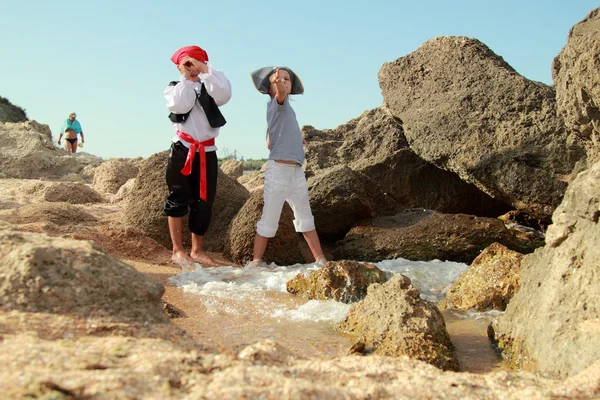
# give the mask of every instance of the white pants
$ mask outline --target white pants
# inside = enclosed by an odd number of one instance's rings
[[[257,222],[257,233],[262,236],[268,238],[274,237],[279,225],[279,220],[285,200],[288,202],[294,214],[294,224],[296,232],[307,232],[315,229],[314,218],[311,211],[306,180],[303,169],[300,165],[295,165],[279,163],[269,159],[266,166],[264,184],[264,205],[261,219]]]

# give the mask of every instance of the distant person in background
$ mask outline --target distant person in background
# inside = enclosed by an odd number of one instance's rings
[[[197,262],[203,265],[216,266],[216,261],[203,250],[203,236],[207,232],[211,220],[213,203],[216,195],[218,166],[215,139],[219,134],[220,127],[226,123],[218,107],[227,103],[231,97],[231,84],[224,74],[208,64],[208,54],[199,46],[186,46],[176,51],[171,58],[181,74],[180,82],[171,82],[164,92],[174,132],[166,173],[166,177],[169,193],[163,209],[168,217],[168,224],[173,247],[172,254],[172,261],[182,265]],[[191,253],[187,254],[183,246],[182,236],[183,218],[188,213],[192,244]]]
[[[78,134],[81,135],[81,143],[84,144],[84,134],[82,130],[81,125],[76,118],[77,116],[75,112],[69,113],[69,117],[64,121],[60,131],[60,135],[57,142],[60,147],[61,143],[61,140],[64,134],[65,140],[65,150],[69,153],[76,153],[77,149],[78,141]]]
[[[249,265],[254,266],[261,266],[264,253],[269,239],[275,236],[284,203],[288,202],[294,214],[294,227],[297,232],[302,232],[318,266],[323,266],[327,261],[323,253],[316,229],[310,205],[307,183],[302,166],[305,159],[302,134],[294,111],[290,103],[289,95],[303,94],[304,89],[301,81],[291,69],[284,67],[265,67],[252,73],[253,82],[259,91],[270,96],[270,100],[267,105],[267,147],[270,151],[269,158],[265,170],[263,195],[264,203],[261,219],[257,223],[252,260]]]

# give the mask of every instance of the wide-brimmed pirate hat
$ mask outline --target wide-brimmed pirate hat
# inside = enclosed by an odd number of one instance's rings
[[[304,90],[303,84],[298,76],[290,69],[286,67],[280,67],[271,66],[267,67],[264,67],[255,71],[251,73],[252,80],[255,86],[258,91],[264,94],[269,94],[271,81],[269,79],[270,77],[277,69],[286,70],[290,75],[292,82],[291,94],[294,95],[299,94],[303,94]]]

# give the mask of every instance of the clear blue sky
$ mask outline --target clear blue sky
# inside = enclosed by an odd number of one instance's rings
[[[170,60],[172,53],[181,46],[197,44],[206,50],[213,65],[224,72],[233,84],[233,98],[222,110],[228,121],[217,140],[220,150],[229,149],[246,158],[265,158],[269,155],[264,145],[266,97],[255,90],[248,75],[252,70],[268,65],[285,65],[295,70],[305,84],[305,95],[295,97],[294,107],[301,125],[312,125],[319,129],[334,128],[383,103],[376,75],[384,62],[392,61],[415,50],[428,39],[445,35],[469,36],[481,40],[527,78],[552,85],[551,62],[565,44],[568,30],[599,3],[589,0],[508,0],[502,1],[458,0],[454,1],[306,0],[291,2],[254,0],[172,1],[1,0],[0,8],[0,95],[26,109],[29,118],[49,124],[55,136],[69,112],[76,111],[86,136],[86,151],[104,158],[148,156],[168,148],[172,133],[162,92],[169,81],[178,79],[178,72]]]

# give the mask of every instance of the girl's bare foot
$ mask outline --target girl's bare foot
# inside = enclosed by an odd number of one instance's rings
[[[202,252],[198,252],[194,253],[194,252],[190,254],[192,260],[205,266],[217,266],[220,264],[217,262],[211,257],[206,253]]]

